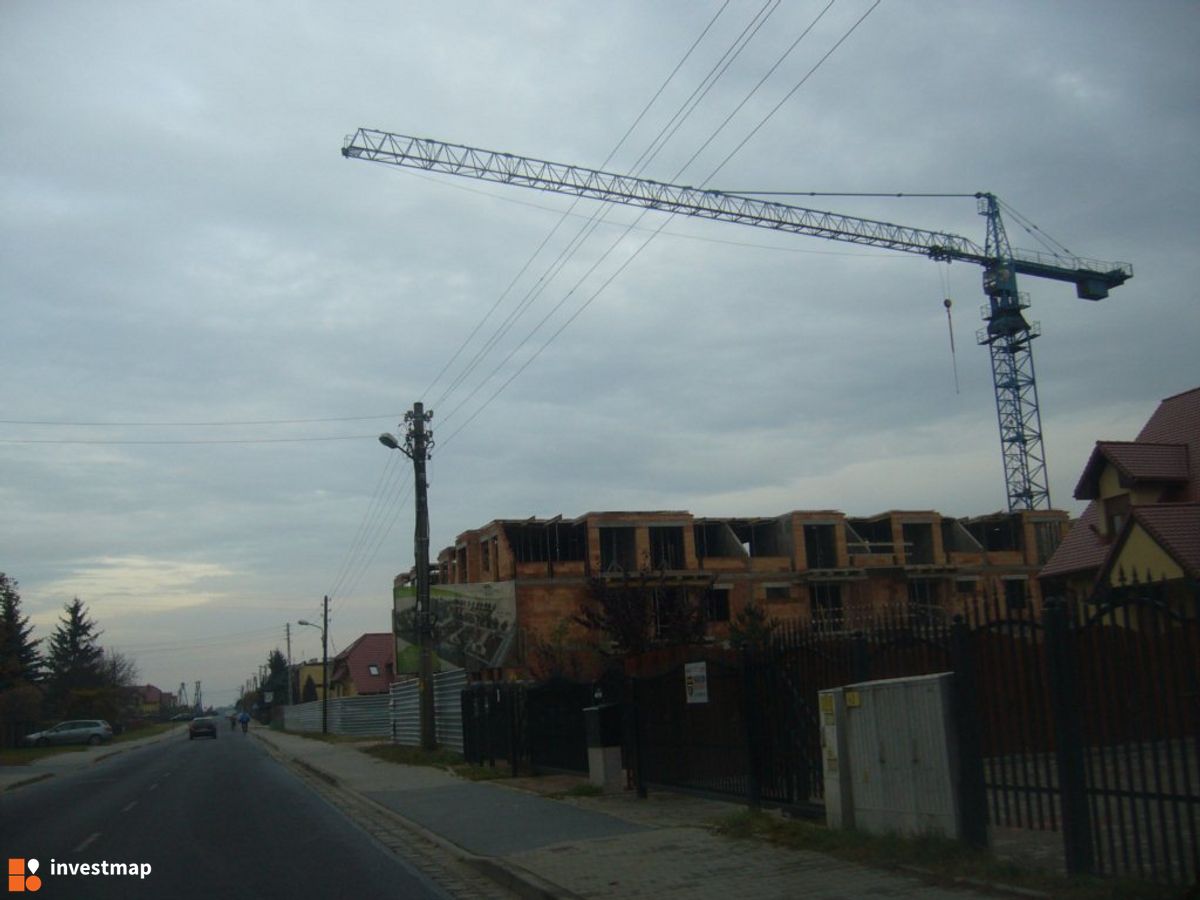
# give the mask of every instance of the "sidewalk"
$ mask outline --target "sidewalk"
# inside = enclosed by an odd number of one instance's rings
[[[737,898],[839,900],[864,897],[951,900],[985,895],[978,890],[935,886],[903,873],[873,869],[812,852],[789,850],[757,841],[727,839],[711,833],[706,823],[745,807],[660,791],[641,801],[631,792],[555,800],[543,794],[562,791],[584,779],[559,775],[501,782],[467,782],[439,769],[387,763],[345,744],[333,744],[260,728],[251,733],[307,770],[386,809],[426,837],[454,851],[461,860],[509,885],[527,898],[692,898],[715,900]]]

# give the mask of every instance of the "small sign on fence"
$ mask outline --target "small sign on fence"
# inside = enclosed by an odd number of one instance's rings
[[[685,676],[686,698],[687,703],[691,704],[708,703],[707,674],[706,661],[685,664]]]

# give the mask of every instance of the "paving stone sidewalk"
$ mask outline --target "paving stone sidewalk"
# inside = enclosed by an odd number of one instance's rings
[[[263,729],[255,733],[281,754],[344,789],[355,792],[407,821],[414,829],[460,851],[464,859],[488,862],[522,896],[542,898],[667,898],[793,900],[798,897],[832,900],[871,898],[914,898],[948,900],[988,895],[982,890],[934,885],[911,875],[849,863],[814,852],[788,850],[757,841],[723,838],[706,827],[714,819],[745,807],[659,791],[642,801],[625,792],[597,797],[571,798],[545,796],[581,779],[555,777],[511,780],[503,784],[465,781],[440,769],[390,764],[346,744],[333,744]]]

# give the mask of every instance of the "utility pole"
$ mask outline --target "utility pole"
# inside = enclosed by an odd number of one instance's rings
[[[322,734],[328,734],[328,725],[327,710],[329,687],[328,652],[328,620],[329,598],[326,594],[323,601],[322,651],[323,665],[322,721]]]
[[[390,434],[379,435],[380,442],[391,449],[400,449],[414,462],[416,510],[415,536],[416,602],[415,607],[419,649],[420,740],[424,750],[437,749],[434,703],[432,625],[429,561],[429,530],[426,467],[426,461],[433,444],[432,433],[426,430],[426,423],[432,419],[432,411],[426,412],[421,402],[415,402],[411,412],[404,414],[408,428],[403,446]]]
[[[287,649],[287,703],[289,706],[293,704],[291,655],[290,628],[290,621],[285,626]]]

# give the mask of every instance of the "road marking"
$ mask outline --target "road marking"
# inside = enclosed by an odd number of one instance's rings
[[[137,805],[137,801],[132,801],[120,811],[122,812],[127,812]]]
[[[85,849],[99,837],[101,833],[97,832],[91,835],[71,851],[77,853],[81,852]]]
[[[159,787],[159,783],[154,783],[154,784],[150,786],[149,790],[151,791],[155,790]]]

